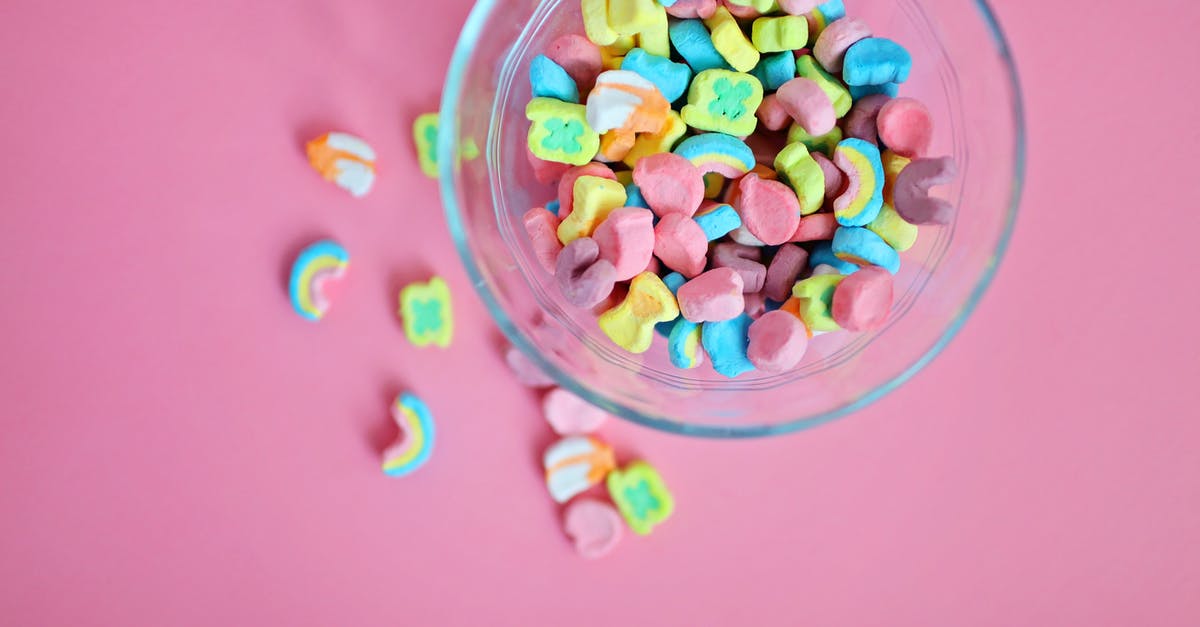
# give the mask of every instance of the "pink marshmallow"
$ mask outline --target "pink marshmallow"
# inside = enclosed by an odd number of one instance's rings
[[[764,179],[753,173],[749,173],[740,179],[738,184],[740,193],[735,206],[742,218],[745,226],[753,235],[767,245],[777,245],[787,242],[798,226],[801,216],[801,207],[795,192],[787,185],[778,181]]]
[[[828,94],[814,81],[808,78],[798,77],[783,84],[776,93],[778,100],[792,118],[808,133],[815,136],[825,135],[834,129],[837,119],[836,111]]]
[[[825,201],[831,201],[841,195],[847,182],[845,175],[824,153],[815,152],[810,154],[818,164],[824,174],[825,186]]]
[[[765,281],[766,268],[761,262],[762,250],[758,246],[746,245],[730,242],[724,242],[713,247],[712,258],[712,268],[728,268],[736,271],[741,276],[745,294],[761,291]]]
[[[921,225],[930,224],[946,225],[952,223],[955,209],[954,205],[945,199],[931,196],[928,192],[932,186],[949,184],[957,175],[957,166],[952,157],[917,159],[908,164],[898,175],[894,189],[894,207],[899,215],[909,223]]]
[[[932,141],[933,129],[933,122],[930,112],[921,102],[911,98],[898,98],[885,103],[878,113],[877,123],[879,137],[887,147],[897,154],[910,159],[923,157],[928,151]]]
[[[557,230],[561,220],[553,213],[541,206],[530,210],[524,214],[523,219],[525,228],[530,238],[535,256],[546,271],[552,274],[556,272],[556,266],[558,255],[562,249],[562,245],[557,235]]]
[[[549,58],[563,68],[576,82],[581,94],[585,94],[591,91],[599,74],[603,72],[603,64],[600,49],[584,36],[576,34],[569,34],[560,37],[553,41],[543,53]]]
[[[538,182],[544,184],[549,185],[557,183],[571,166],[568,164],[546,161],[541,159],[533,154],[526,144],[525,148],[528,160],[533,170],[534,175]]]
[[[756,113],[757,117],[764,128],[773,131],[778,131],[786,128],[791,121],[791,117],[778,98],[775,94],[770,94],[765,96]]]
[[[872,36],[872,31],[866,22],[858,18],[846,17],[828,24],[818,37],[813,46],[813,56],[828,72],[837,73],[842,71],[843,61],[847,50],[857,42]]]
[[[821,4],[822,0],[778,0],[778,4],[782,10],[791,15],[803,15],[809,13]]]
[[[761,292],[744,294],[745,303],[744,312],[753,319],[757,319],[766,313],[766,296]]]
[[[808,332],[803,322],[797,317],[787,312],[779,310],[767,313],[751,324],[749,331],[748,358],[758,370],[771,374],[781,373],[790,370],[800,363],[807,349],[808,343]]]
[[[655,242],[654,217],[650,210],[638,207],[625,207],[613,210],[608,216],[595,230],[592,237],[598,245],[600,251],[599,258],[611,263],[616,271],[616,281],[627,281],[644,271],[652,259]]]
[[[788,299],[798,278],[807,265],[809,255],[806,250],[793,244],[786,244],[779,248],[768,267],[764,283],[763,293],[766,298],[782,303]]]
[[[687,19],[697,18],[706,19],[712,16],[715,12],[719,4],[717,0],[678,0],[671,6],[666,8],[666,12],[671,16],[676,18]]]
[[[877,127],[877,119],[881,110],[888,104],[891,99],[887,94],[874,94],[860,99],[856,101],[844,120],[845,137],[861,139],[875,145],[879,143]]]
[[[832,240],[839,226],[834,213],[819,213],[802,218],[796,231],[789,241],[794,242],[828,241]]]
[[[740,5],[734,3],[727,0],[721,0],[722,3],[733,16],[740,19],[753,19],[761,16],[762,14],[752,6]]]
[[[615,173],[608,166],[601,163],[591,162],[582,166],[569,167],[563,174],[558,187],[558,196],[559,204],[558,217],[563,218],[568,217],[573,209],[574,187],[577,180],[584,176],[592,176],[617,181]]]
[[[577,553],[585,559],[598,559],[612,552],[621,540],[624,534],[625,523],[620,514],[612,505],[590,498],[576,498],[567,505],[563,513],[563,523],[564,533],[573,540]]]
[[[704,273],[681,286],[677,294],[679,308],[684,318],[694,323],[727,321],[736,318],[744,312],[745,304],[742,278],[733,268],[718,268]]]
[[[705,187],[702,172],[686,158],[669,152],[650,155],[638,160],[633,171],[633,179],[646,202],[659,217],[674,213],[680,213],[690,217],[695,214],[704,198]]]
[[[837,287],[833,295],[831,313],[834,320],[844,329],[854,332],[875,330],[880,327],[886,320],[893,302],[893,277],[891,272],[878,266],[867,266],[846,277]]]
[[[653,250],[656,257],[669,268],[690,279],[704,271],[708,249],[708,241],[704,230],[691,218],[679,213],[672,213],[663,217],[654,228],[655,241]]]
[[[616,281],[616,270],[611,262],[599,258],[600,251],[597,243],[592,238],[580,238],[573,241],[563,249],[558,258],[555,276],[563,296],[570,304],[583,308],[592,307],[604,301],[613,291]]]
[[[543,399],[542,406],[544,417],[556,433],[563,436],[588,434],[597,430],[608,419],[608,414],[601,409],[587,402],[575,395],[559,387],[547,393]]]

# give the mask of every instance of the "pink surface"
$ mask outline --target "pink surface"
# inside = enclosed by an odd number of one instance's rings
[[[1006,0],[998,7],[1021,62],[1030,112],[1029,187],[1013,247],[992,292],[948,351],[903,389],[855,417],[800,436],[749,442],[692,441],[611,423],[604,430],[627,458],[641,454],[659,466],[677,498],[677,516],[650,538],[628,537],[611,557],[593,564],[576,557],[541,481],[537,458],[550,439],[535,396],[512,385],[486,317],[450,247],[434,185],[418,173],[407,128],[416,114],[433,109],[466,0],[442,2],[433,23],[411,18],[409,0],[254,2],[56,2],[9,0],[0,9],[0,114],[8,147],[0,156],[0,257],[3,261],[0,399],[0,617],[9,625],[763,625],[1178,626],[1200,624],[1200,327],[1195,324],[1197,251],[1195,60],[1200,6],[1162,1],[1153,28],[1134,28],[1129,19],[1156,14],[1154,6]],[[351,274],[326,321],[314,326],[291,313],[283,288],[287,265],[301,246],[320,236],[335,236],[353,252]],[[459,336],[451,351],[407,347],[393,312],[398,286],[436,270],[448,278],[458,302]],[[363,134],[379,149],[382,177],[372,196],[359,203],[306,169],[300,142],[332,127]],[[426,469],[402,481],[382,476],[378,455],[394,435],[388,404],[402,387],[420,391],[439,417],[438,449]]]

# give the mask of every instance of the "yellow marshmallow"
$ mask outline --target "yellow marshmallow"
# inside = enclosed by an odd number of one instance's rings
[[[590,237],[597,226],[604,221],[613,210],[624,206],[627,198],[624,186],[613,180],[591,176],[584,176],[577,179],[573,188],[573,211],[560,223],[557,232],[560,241],[564,246],[581,237]]]
[[[802,215],[809,215],[818,211],[824,202],[825,186],[824,172],[810,154],[806,146],[802,143],[797,142],[787,145],[777,156],[774,163],[776,171],[795,191],[800,202]]]
[[[876,219],[865,227],[878,235],[890,246],[898,252],[903,252],[912,248],[918,238],[919,230],[918,226],[909,223],[902,218],[890,204],[884,204]]]
[[[601,315],[598,320],[599,327],[614,343],[632,353],[637,354],[646,352],[650,347],[653,339],[655,325],[660,322],[667,322],[677,319],[680,314],[675,296],[657,275],[651,272],[644,272],[634,278],[630,284],[628,294],[621,304]]]
[[[664,8],[655,3],[656,12],[653,24],[637,35],[637,45],[648,53],[666,58],[671,58],[671,46],[669,38],[669,24],[667,14]]]
[[[735,69],[740,72],[749,72],[759,63],[760,57],[759,52],[745,35],[736,20],[725,7],[721,6],[716,11],[705,23],[710,31],[713,45],[725,60]]]
[[[581,0],[582,17],[587,38],[598,46],[607,46],[616,41],[619,35],[609,24],[609,0]]]
[[[835,112],[838,118],[845,116],[851,108],[853,101],[849,91],[841,81],[822,68],[812,55],[806,55],[797,59],[797,72],[799,76],[815,81],[827,94],[834,106]]]
[[[881,155],[882,163],[885,175],[884,202],[888,205],[894,206],[894,190],[896,181],[900,173],[912,160],[901,156],[890,150],[886,150]]]
[[[843,139],[843,132],[840,127],[836,127],[826,135],[816,136],[811,135],[799,124],[793,123],[789,129],[788,138],[788,143],[798,142],[804,144],[810,152],[820,152],[831,157],[835,148]]]
[[[654,25],[657,15],[663,9],[653,0],[608,0],[608,23],[618,34],[630,36],[640,33]]]
[[[759,52],[764,53],[790,51],[802,48],[808,43],[808,24],[805,17],[788,15],[780,17],[764,17],[754,20],[752,28],[752,43]]]
[[[644,133],[637,136],[633,147],[623,160],[625,164],[631,168],[635,166],[638,160],[649,155],[665,152],[670,152],[686,133],[687,128],[680,115],[672,110],[668,115],[666,122],[661,130],[657,133]]]

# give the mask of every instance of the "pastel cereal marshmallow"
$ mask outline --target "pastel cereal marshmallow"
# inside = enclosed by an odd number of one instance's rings
[[[808,261],[808,253],[804,248],[791,244],[786,244],[778,249],[767,268],[762,294],[767,298],[779,302],[783,302],[790,296],[790,292],[802,272],[806,269]]]
[[[811,156],[821,169],[824,177],[825,189],[825,199],[826,203],[830,203],[840,195],[844,189],[846,182],[845,176],[840,169],[830,159],[820,152],[811,153]]]
[[[709,242],[717,240],[735,230],[743,226],[741,218],[734,208],[727,204],[713,203],[711,207],[702,207],[701,211],[694,217],[694,221],[700,226]]]
[[[678,213],[690,217],[696,212],[704,198],[705,186],[701,170],[685,157],[667,152],[641,158],[633,168],[633,180],[637,184],[642,195],[656,215],[662,217],[672,213]]]
[[[596,177],[616,181],[617,177],[611,168],[601,163],[592,162],[581,166],[565,166],[566,168],[560,176],[557,189],[558,210],[557,214],[560,219],[565,218],[572,212],[574,207],[575,187],[577,181],[584,176]]]
[[[615,129],[621,129],[637,133],[655,133],[661,130],[672,107],[653,83],[635,72],[624,70],[609,70],[599,75],[594,88],[587,97],[586,116],[588,124],[599,134]]]
[[[907,222],[919,225],[927,224],[942,225],[950,224],[954,219],[955,206],[948,200],[929,194],[932,187],[951,183],[957,177],[957,166],[952,157],[915,159],[900,171],[895,186],[895,210]]]
[[[641,273],[651,261],[655,244],[655,230],[653,213],[647,209],[635,207],[623,207],[611,211],[605,220],[595,229],[592,239],[599,245],[599,259],[611,262],[616,272],[616,281],[626,281]]]
[[[344,276],[349,268],[350,256],[344,247],[332,240],[321,240],[307,247],[300,253],[292,265],[288,287],[290,300],[295,312],[307,320],[318,321],[324,317],[331,305],[333,288]]]
[[[663,217],[654,228],[654,242],[653,253],[664,265],[688,278],[695,277],[703,271],[707,262],[708,239],[702,227],[694,220],[681,213],[670,213]]]
[[[775,374],[789,371],[798,365],[806,353],[809,339],[807,328],[799,318],[781,310],[766,313],[752,323],[748,332],[747,358],[760,371],[770,374]]]
[[[798,58],[796,62],[798,76],[812,80],[816,83],[825,91],[834,107],[835,113],[838,118],[845,116],[851,107],[853,102],[847,87],[842,81],[825,70],[812,55],[805,55]]]
[[[877,122],[879,137],[890,150],[903,157],[911,159],[922,157],[928,152],[933,137],[933,121],[930,112],[921,102],[911,98],[898,98],[886,102],[879,110]]]
[[[754,320],[748,315],[744,313],[730,320],[718,322],[707,322],[702,325],[702,344],[713,368],[717,373],[727,378],[735,378],[756,369],[748,357],[749,329]]]
[[[578,307],[587,308],[600,304],[611,294],[617,281],[617,270],[611,262],[600,258],[600,247],[596,241],[590,238],[583,237],[574,240],[561,250],[557,258],[555,277],[561,292],[568,302]]]
[[[669,35],[670,41],[684,61],[697,73],[712,69],[733,69],[714,45],[711,34],[703,22],[698,19],[684,19],[671,22],[669,28]],[[714,5],[713,14],[717,11]]]
[[[820,0],[778,0],[778,4],[781,9],[790,15],[801,16],[811,12],[820,4]]]
[[[886,269],[875,266],[868,266],[844,279],[837,288],[833,296],[831,312],[832,317],[843,329],[856,332],[870,331],[879,328],[886,320],[893,302],[893,274]]]
[[[624,468],[614,470],[607,476],[606,485],[609,495],[632,531],[639,535],[648,535],[658,526],[670,518],[674,511],[675,505],[674,499],[658,471],[647,463],[639,461],[630,464]]]
[[[709,29],[713,46],[727,63],[738,72],[749,72],[760,61],[760,53],[746,36],[736,19],[725,6],[719,6],[711,17],[704,20],[705,26]]]
[[[561,388],[555,388],[546,394],[542,402],[543,415],[550,426],[557,434],[565,436],[590,434],[599,429],[608,419],[608,413]]]
[[[678,100],[685,94],[691,82],[693,74],[689,66],[682,63],[676,63],[667,58],[650,53],[640,48],[634,48],[623,59],[621,69],[635,72],[655,84],[664,98],[671,102]]]
[[[756,49],[763,53],[784,52],[789,52],[805,47],[809,37],[807,20],[803,17],[798,15],[787,15],[778,17],[760,17],[753,22],[751,39]]]
[[[801,318],[807,329],[813,332],[832,332],[842,329],[832,317],[832,301],[837,288],[846,277],[839,274],[816,274],[795,284],[792,293],[791,306],[785,305],[784,309],[792,311]]]
[[[734,242],[724,242],[714,246],[711,255],[711,263],[714,268],[729,268],[734,270],[741,276],[745,293],[752,293],[760,291],[765,283],[766,267],[761,263],[762,257],[762,250],[761,245],[747,245]]]
[[[738,138],[722,133],[712,132],[692,136],[685,139],[674,149],[674,153],[683,157],[699,168],[703,174],[714,172],[731,179],[738,178],[751,171],[756,163],[754,153],[746,143]]]
[[[655,21],[656,14],[664,10],[653,0],[608,0],[608,21],[611,27],[620,35],[630,36],[635,35],[653,26]]]
[[[803,143],[793,141],[778,153],[774,162],[775,168],[781,179],[791,187],[799,201],[801,214],[806,216],[818,212],[825,201],[825,175],[823,170]]]
[[[849,275],[858,271],[860,267],[854,263],[840,259],[833,251],[832,240],[832,235],[829,241],[819,241],[813,244],[810,254],[809,263],[813,270],[814,275],[818,274],[822,266],[832,269],[835,274]]]
[[[762,55],[758,64],[750,71],[751,75],[758,79],[765,91],[775,91],[788,81],[795,77],[796,73],[795,56],[789,51],[787,52],[770,53]]]
[[[704,354],[701,344],[702,326],[682,318],[673,323],[672,328],[668,336],[668,356],[673,366],[682,369],[693,369],[702,366]]]
[[[535,257],[544,270],[552,274],[556,271],[557,258],[563,247],[557,236],[557,231],[560,221],[554,213],[541,207],[528,210],[523,217],[523,223],[531,242]]]
[[[566,506],[563,513],[563,526],[565,534],[572,540],[577,553],[585,559],[598,559],[611,553],[623,538],[625,525],[620,513],[612,506],[596,499],[581,498],[573,501]]]
[[[588,436],[569,436],[557,442],[547,449],[543,457],[543,463],[547,487],[553,499],[559,503],[565,503],[573,497],[602,482],[616,466],[613,449],[606,443],[594,437]]]
[[[844,120],[844,131],[846,137],[855,138],[877,145],[879,141],[879,136],[877,124],[879,114],[891,100],[887,95],[871,95],[856,101],[851,110]]]
[[[785,129],[793,121],[787,110],[779,100],[775,93],[765,96],[756,113],[759,121],[763,128],[773,131],[777,131]]]
[[[533,97],[548,97],[571,103],[579,103],[580,95],[576,82],[565,69],[545,55],[539,55],[531,61],[529,74]]]
[[[332,132],[321,136],[307,143],[306,150],[309,163],[325,180],[333,182],[356,198],[364,197],[373,187],[376,177],[376,154],[372,147],[362,139],[346,133]]]
[[[559,240],[565,245],[581,237],[590,237],[598,225],[604,221],[613,210],[624,206],[627,199],[624,186],[614,180],[592,176],[582,176],[575,181],[571,212],[561,222],[558,229]]]
[[[531,123],[528,139],[528,149],[541,160],[577,165],[587,164],[598,153],[600,140],[599,133],[588,124],[585,106],[563,102],[552,98],[533,98],[526,107],[526,116]]]
[[[658,133],[641,133],[636,136],[633,147],[622,161],[631,168],[635,167],[638,161],[650,155],[666,152],[671,152],[672,148],[683,138],[687,131],[687,127],[677,112],[671,111],[668,115],[663,127]]]
[[[761,83],[752,75],[720,69],[710,69],[698,73],[688,89],[688,104],[681,109],[680,114],[685,123],[695,129],[728,134],[734,136],[747,136],[755,131],[757,124],[756,112],[763,99],[764,93]]]
[[[676,0],[672,1],[659,1],[665,7],[668,14],[673,17],[683,19],[692,19],[697,18],[704,19],[712,16],[715,12],[719,4],[718,0]]]
[[[676,297],[657,275],[645,271],[630,282],[627,295],[620,304],[600,315],[598,323],[602,331],[617,345],[634,354],[645,353],[651,346],[655,325],[660,322],[666,322],[676,319],[680,314]]]
[[[590,92],[594,85],[597,76],[603,71],[600,51],[599,47],[584,36],[576,34],[567,34],[557,38],[546,48],[545,55],[565,70],[575,82],[579,90],[585,93]]]
[[[731,268],[717,268],[706,272],[689,281],[678,289],[678,303],[681,314],[686,320],[696,323],[725,321],[736,317],[744,312],[743,280],[741,276]]]
[[[847,85],[879,85],[889,83],[904,83],[908,79],[912,65],[912,57],[904,47],[890,39],[871,37],[855,42],[845,53],[843,64],[843,79]]]
[[[778,89],[776,95],[782,105],[795,122],[812,135],[822,135],[831,132],[836,125],[837,117],[832,102],[825,90],[813,80],[803,77],[790,80]]]
[[[794,243],[817,242],[831,240],[839,227],[834,214],[830,213],[818,213],[803,218],[792,237],[789,241]]]
[[[398,315],[401,319],[406,337],[416,347],[435,346],[446,349],[452,342],[454,330],[454,320],[451,294],[447,283],[440,277],[434,276],[427,282],[417,282],[407,285],[400,291]]]
[[[582,19],[587,39],[598,46],[607,46],[616,42],[620,35],[610,24],[608,12],[609,6],[609,0],[581,0],[581,7]]]
[[[386,449],[383,455],[382,471],[389,476],[402,477],[416,471],[428,462],[432,454],[435,438],[435,429],[433,417],[427,405],[418,397],[409,393],[403,393],[395,400],[392,407],[392,418],[399,430],[396,441]]]
[[[845,191],[834,201],[834,210],[840,224],[844,226],[863,226],[874,220],[883,204],[884,172],[879,150],[876,146],[860,139],[849,138],[839,143],[834,155],[833,161],[846,176],[847,184]]]
[[[827,71],[835,73],[842,71],[844,58],[847,51],[852,45],[871,36],[872,32],[868,24],[863,20],[856,18],[845,18],[828,25],[817,38],[813,47],[813,55],[816,59]]]
[[[848,227],[842,226],[838,231],[832,241],[832,250],[839,259],[863,267],[871,265],[880,266],[894,274],[900,271],[900,259],[898,253],[892,248],[879,236],[866,228],[858,227]]]
[[[801,219],[801,205],[794,191],[786,185],[777,181],[763,179],[753,173],[743,176],[738,185],[740,193],[736,206],[746,228],[766,245],[777,245],[787,242],[794,233]]]

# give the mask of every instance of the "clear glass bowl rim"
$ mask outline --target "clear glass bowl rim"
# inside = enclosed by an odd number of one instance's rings
[[[596,395],[544,358],[514,324],[487,285],[467,242],[467,232],[456,197],[454,165],[457,148],[457,121],[454,116],[474,43],[484,36],[486,20],[501,0],[477,0],[463,28],[452,57],[443,91],[437,148],[440,188],[446,220],[459,255],[470,279],[494,320],[509,341],[561,387],[596,405],[615,409],[614,414],[631,422],[669,433],[717,439],[751,438],[781,435],[807,430],[856,412],[877,401],[902,385],[937,357],[961,330],[990,286],[1010,244],[1023,191],[1026,167],[1026,131],[1024,101],[1017,69],[1006,37],[987,0],[972,0],[989,31],[1007,72],[1013,95],[1014,137],[1014,172],[1005,224],[994,253],[994,262],[984,270],[959,314],[927,352],[894,377],[858,399],[834,410],[784,423],[743,429],[730,426],[701,425],[665,420],[638,412]]]

